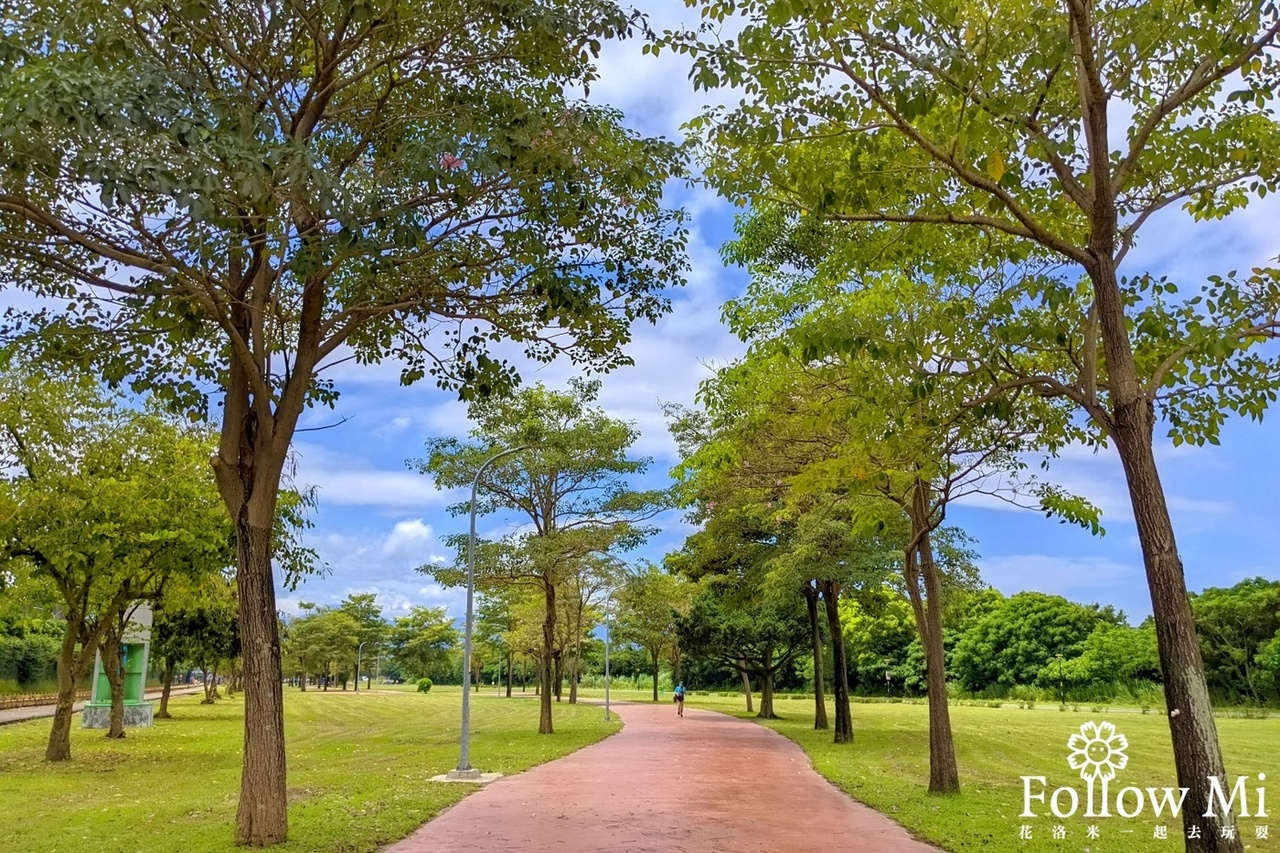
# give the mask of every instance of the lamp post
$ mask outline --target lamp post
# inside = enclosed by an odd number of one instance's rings
[[[496,453],[484,461],[473,478],[470,507],[470,523],[467,553],[467,584],[464,638],[463,687],[460,747],[460,759],[457,769],[447,775],[453,779],[480,779],[480,771],[471,768],[469,761],[469,735],[474,586],[474,551],[476,531],[476,497],[479,480],[486,469],[499,459],[527,449],[526,444]]]
[[[886,693],[887,697],[891,691],[891,675],[890,671],[891,663],[891,659],[885,658],[883,662],[885,667]]]
[[[605,633],[604,637],[605,645],[605,714],[604,718],[606,722],[610,722],[610,625],[609,621],[612,603],[612,595],[614,590],[608,589],[605,610]]]
[[[605,587],[606,600],[605,605],[605,632],[604,636],[605,648],[605,712],[604,721],[610,722],[610,615],[612,607],[613,595],[619,587]],[[626,572],[629,565],[624,561],[610,555],[606,555],[613,564]]]
[[[369,642],[368,640],[362,642],[358,645],[357,654],[357,659],[355,673],[355,692],[359,693],[359,684],[361,665],[361,655],[363,646]]]

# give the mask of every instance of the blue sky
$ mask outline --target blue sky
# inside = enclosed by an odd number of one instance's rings
[[[332,429],[300,433],[296,442],[298,481],[318,486],[320,506],[307,539],[332,569],[327,576],[308,580],[296,592],[280,591],[282,609],[293,610],[301,600],[331,605],[352,592],[376,592],[388,614],[400,614],[413,605],[446,605],[460,617],[462,592],[437,588],[413,568],[451,556],[441,543],[443,534],[465,530],[466,518],[452,519],[443,509],[463,496],[439,492],[430,480],[407,469],[406,460],[419,455],[428,437],[465,434],[469,427],[463,405],[426,383],[403,389],[397,364],[364,367],[346,363],[331,372],[342,394],[336,409],[308,412],[302,426],[310,429],[349,419]],[[956,507],[949,518],[976,538],[983,578],[1007,594],[1030,588],[1120,606],[1136,621],[1151,612],[1122,472],[1114,452],[1073,451],[1056,462],[1049,473],[1067,489],[1086,496],[1103,508],[1107,535],[1095,537],[1032,512],[977,502]],[[721,266],[717,248],[732,235],[733,210],[709,191],[678,186],[670,189],[669,201],[692,215],[689,285],[673,294],[674,311],[655,326],[637,327],[629,352],[636,364],[605,377],[601,402],[611,414],[637,423],[642,435],[635,452],[655,458],[649,479],[660,484],[676,457],[658,406],[662,400],[691,404],[698,383],[743,348],[718,323],[720,303],[742,290],[744,275]],[[1280,411],[1261,424],[1233,421],[1225,428],[1221,447],[1173,448],[1160,441],[1157,450],[1190,589],[1229,584],[1254,575],[1280,578],[1274,535],[1279,524],[1276,485],[1280,480]],[[1195,223],[1179,211],[1166,211],[1147,223],[1122,272],[1152,271],[1189,284],[1234,268],[1247,268],[1280,255],[1280,199],[1272,197],[1221,223]],[[691,90],[683,57],[641,57],[638,41],[607,46],[591,100],[621,108],[628,124],[646,133],[678,138],[680,125],[712,100]],[[678,547],[691,528],[675,511],[659,518],[663,530],[643,553],[653,559]],[[574,372],[567,363],[525,370],[525,380],[562,388]],[[681,1],[644,4],[659,27],[685,14]],[[481,535],[499,535],[515,520],[494,515],[479,522]]]

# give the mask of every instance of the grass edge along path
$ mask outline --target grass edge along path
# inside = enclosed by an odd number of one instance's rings
[[[232,839],[243,736],[243,706],[239,697],[205,707],[194,696],[171,699],[172,720],[157,720],[154,729],[129,729],[127,739],[114,742],[73,722],[71,763],[51,766],[42,760],[49,721],[37,720],[0,727],[0,802],[9,818],[0,823],[0,850],[69,853],[108,851],[151,853],[186,850],[214,853],[237,850]],[[461,700],[458,688],[437,689],[428,694],[401,692],[286,691],[285,710],[288,751],[289,843],[272,849],[310,853],[364,853],[402,838],[473,791],[474,785],[432,783],[429,778],[457,767]],[[554,707],[556,734],[538,736],[536,702],[481,693],[472,697],[471,763],[486,772],[516,773],[575,751],[618,731],[620,722],[605,723],[599,706],[559,704]]]
[[[782,720],[760,720],[744,710],[742,698],[693,694],[688,705],[719,711],[764,724],[801,746],[817,771],[848,795],[901,823],[913,836],[956,853],[979,850],[1020,851],[1088,850],[1095,853],[1177,853],[1183,849],[1182,820],[1154,819],[1149,806],[1136,818],[1083,818],[1087,784],[1067,764],[1067,739],[1088,721],[1111,721],[1127,739],[1128,762],[1111,783],[1111,801],[1122,786],[1161,787],[1176,785],[1168,723],[1161,715],[1080,711],[1052,711],[956,706],[950,708],[961,774],[961,793],[950,796],[928,795],[928,708],[923,704],[855,703],[852,708],[855,737],[853,745],[833,745],[830,731],[814,731],[812,696],[774,702]],[[1266,799],[1270,818],[1240,818],[1239,827],[1246,850],[1280,852],[1280,719],[1216,719],[1231,779],[1247,775],[1252,807],[1259,772],[1277,791]],[[1077,789],[1081,805],[1075,816],[1060,820],[1049,813],[1048,798],[1060,785]],[[1038,817],[1022,818],[1024,776],[1046,776],[1045,802],[1033,804]],[[1166,826],[1167,838],[1156,838],[1158,825]],[[1098,838],[1088,838],[1089,825],[1098,827]],[[1023,825],[1030,826],[1030,839],[1020,838]],[[1066,837],[1054,838],[1054,827],[1061,826]],[[1265,840],[1255,837],[1261,826],[1267,827]]]

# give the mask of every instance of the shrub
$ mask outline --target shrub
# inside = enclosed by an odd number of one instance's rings
[[[417,680],[417,692],[426,693],[430,691],[433,686],[433,682],[429,677],[424,677]]]

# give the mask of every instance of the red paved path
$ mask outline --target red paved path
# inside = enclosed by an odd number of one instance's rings
[[[671,705],[618,704],[616,708],[625,723],[622,732],[566,757],[498,781],[469,796],[401,842],[386,849],[386,853],[450,853],[504,851],[625,851],[629,853],[738,853],[742,851],[862,851],[866,853],[937,853],[935,848],[912,839],[902,827],[843,794],[813,770],[801,748],[762,725],[690,707],[680,720]]]

